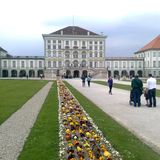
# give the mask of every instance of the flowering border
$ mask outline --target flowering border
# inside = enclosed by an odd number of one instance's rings
[[[62,81],[57,81],[58,90],[59,104],[59,133],[60,141],[59,145],[60,149],[59,154],[61,160],[86,160],[84,159],[89,160],[87,159],[94,160],[122,160],[122,158],[119,153],[119,152],[116,151],[106,139],[103,135],[103,134],[94,123],[91,117],[90,117],[79,103],[78,101],[72,94],[64,84]]]

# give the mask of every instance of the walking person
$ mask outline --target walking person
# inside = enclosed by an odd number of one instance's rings
[[[133,98],[134,106],[135,108],[138,102],[138,107],[142,106],[141,105],[141,97],[143,89],[143,85],[142,81],[138,78],[138,76],[137,74],[131,82],[131,86],[133,94]]]
[[[91,78],[90,73],[87,77],[88,88],[89,87],[90,87]]]
[[[147,83],[148,93],[149,103],[148,107],[152,107],[153,104],[153,107],[156,107],[156,82],[157,84],[156,79],[151,75],[153,74],[149,74],[149,78],[147,79]]]
[[[85,75],[82,75],[81,80],[82,78],[82,87],[85,87],[85,83],[86,77]]]
[[[109,94],[113,95],[112,94],[112,92],[113,80],[111,76],[110,76],[107,82],[108,82],[109,90]]]

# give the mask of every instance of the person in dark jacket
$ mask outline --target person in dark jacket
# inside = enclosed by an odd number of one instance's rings
[[[110,76],[108,80],[109,91],[109,95],[110,93],[112,96],[112,92],[113,80],[111,76]]]
[[[138,103],[138,107],[142,106],[141,105],[141,96],[143,92],[143,85],[142,81],[138,78],[138,76],[137,74],[131,82],[131,86],[133,94],[133,100],[135,108]]]

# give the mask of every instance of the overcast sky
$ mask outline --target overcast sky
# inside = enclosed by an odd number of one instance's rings
[[[50,33],[68,26],[73,26],[73,16],[74,18],[74,25],[78,26],[97,33],[100,34],[102,33],[107,36],[106,43],[106,56],[133,56],[133,53],[137,51],[149,42],[154,38],[160,34],[160,0],[0,0],[0,46],[6,50],[12,55],[35,55],[44,56],[44,46],[43,41],[42,34],[48,34]]]

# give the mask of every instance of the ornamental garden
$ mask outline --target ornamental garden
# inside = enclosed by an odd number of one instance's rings
[[[53,81],[53,84],[40,111],[36,121],[28,137],[25,142],[22,150],[19,154],[18,160],[122,160],[120,159],[129,160],[159,160],[160,155],[154,151],[131,133],[116,122],[109,116],[100,109],[94,103],[90,101],[74,88],[65,81]],[[4,123],[4,122],[41,88],[48,82],[41,80],[40,81],[24,80],[0,80],[0,118],[0,124]]]

